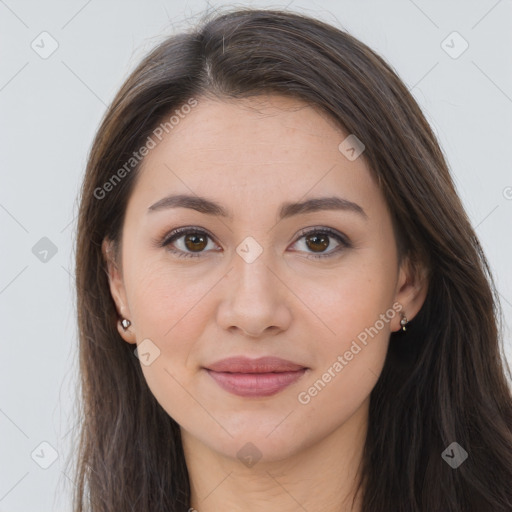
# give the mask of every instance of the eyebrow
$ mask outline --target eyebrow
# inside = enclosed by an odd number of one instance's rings
[[[295,215],[327,210],[339,210],[353,212],[358,214],[366,220],[369,218],[361,206],[356,203],[340,197],[335,196],[310,199],[302,202],[287,202],[282,204],[279,213],[279,219],[281,220]],[[179,195],[170,195],[159,200],[148,208],[148,213],[166,209],[179,207],[192,209],[205,214],[233,219],[233,215],[228,212],[223,206],[216,202],[203,197],[192,195],[181,194]]]

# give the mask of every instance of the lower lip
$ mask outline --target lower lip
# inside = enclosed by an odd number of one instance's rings
[[[207,369],[208,373],[217,383],[222,388],[236,395],[246,397],[264,397],[273,395],[284,389],[302,377],[306,371],[306,368],[300,370],[275,373],[239,373],[217,372]]]

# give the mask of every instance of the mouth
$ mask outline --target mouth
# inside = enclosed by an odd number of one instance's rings
[[[257,359],[251,359],[241,356],[221,360],[204,368],[213,380],[223,389],[235,395],[246,397],[263,397],[275,395],[301,378],[309,369],[297,363],[274,357],[265,357]]]

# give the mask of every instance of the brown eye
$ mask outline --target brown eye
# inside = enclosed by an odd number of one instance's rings
[[[352,244],[346,236],[330,228],[322,227],[323,228],[311,229],[302,232],[300,238],[296,241],[294,245],[298,245],[302,252],[309,253],[308,257],[314,259],[325,258],[333,256],[340,253],[344,249],[351,248]],[[302,249],[299,245],[303,245]],[[332,242],[334,239],[334,245]]]
[[[207,245],[207,236],[200,234],[192,233],[194,234],[188,234],[184,236],[184,241],[186,248],[192,251],[202,251]]]
[[[329,240],[329,236],[324,234],[317,235],[316,233],[312,235],[308,235],[305,237],[306,241],[306,245],[315,252],[321,252],[328,248],[330,243]]]
[[[329,228],[318,228],[303,232],[301,237],[297,240],[296,244],[303,243],[305,247],[301,252],[309,253],[309,258],[324,258],[332,256],[339,253],[344,249],[352,247],[350,241],[343,235]],[[184,228],[180,228],[172,232],[163,242],[159,242],[160,247],[167,247],[169,251],[180,257],[199,257],[205,255],[213,249],[208,250],[208,245],[210,241],[215,246],[212,236],[200,229]],[[332,245],[332,239],[336,241],[332,250],[327,251]],[[218,246],[212,250],[216,252],[220,250]]]
[[[199,257],[207,253],[210,248],[207,244],[211,243],[215,246],[212,237],[206,232],[200,229],[186,228],[180,228],[172,232],[160,245],[166,248],[171,252],[180,257]]]

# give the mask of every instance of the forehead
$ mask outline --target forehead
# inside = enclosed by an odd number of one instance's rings
[[[316,108],[295,99],[274,95],[235,100],[218,100],[200,97],[195,107],[179,117],[179,121],[145,157],[131,202],[147,209],[156,200],[171,192],[193,194],[215,198],[222,203],[243,209],[276,201],[305,199],[309,196],[341,194],[348,200],[359,202],[383,200],[362,157],[350,161],[338,148],[349,134]]]
[[[200,98],[195,108],[181,118],[159,145],[162,152],[171,149],[181,155],[180,149],[187,151],[193,148],[200,148],[204,152],[193,152],[187,156],[187,160],[193,159],[197,161],[213,158],[221,163],[224,154],[226,163],[230,163],[228,157],[237,156],[241,164],[260,163],[275,164],[274,155],[285,156],[291,161],[298,159],[306,152],[315,155],[323,153],[329,148],[331,154],[336,154],[339,141],[346,137],[344,131],[329,118],[314,107],[295,99],[274,95],[268,95],[236,100],[231,99],[219,100]],[[146,160],[151,161],[161,156],[160,151],[152,151]]]

